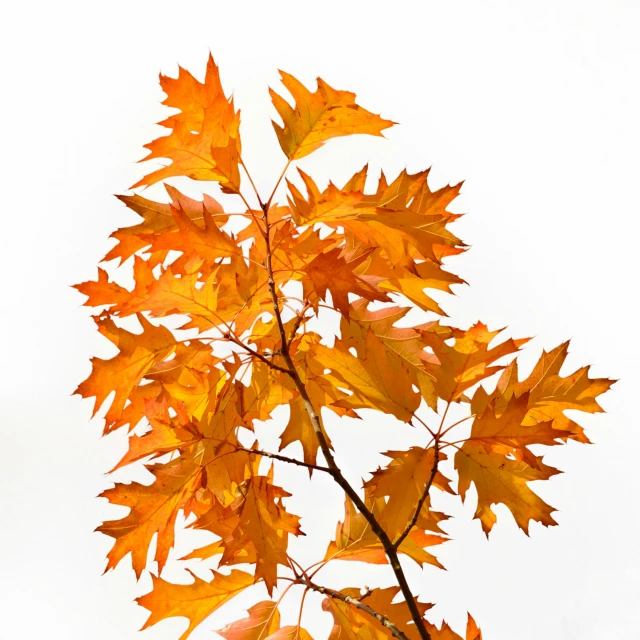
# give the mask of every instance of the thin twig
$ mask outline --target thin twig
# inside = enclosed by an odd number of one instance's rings
[[[292,373],[286,368],[280,366],[274,363],[260,353],[244,343],[240,340],[231,334],[227,335],[229,336],[225,336],[228,340],[246,350],[249,354],[267,364],[271,368],[286,374]]]
[[[361,600],[343,594],[330,588],[321,586],[314,583],[307,579],[302,578],[299,582],[307,587],[307,588],[327,596],[331,598],[339,600],[347,604],[357,608],[365,612],[380,622],[383,626],[389,630],[394,637],[400,640],[408,640],[407,636],[392,622],[386,617],[360,601]]]
[[[286,164],[282,172],[277,180],[275,185],[267,201],[263,207],[263,211],[269,209],[271,205],[274,196],[292,161],[289,159]]]
[[[296,459],[281,455],[256,449],[250,449],[235,445],[236,450],[246,452],[250,454],[259,455],[277,460],[320,471],[331,473],[330,469],[327,467],[303,462]]]

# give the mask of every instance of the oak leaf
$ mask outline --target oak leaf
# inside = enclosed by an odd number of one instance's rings
[[[437,468],[435,457],[437,453],[433,447],[427,448],[413,447],[406,451],[388,451],[384,455],[392,459],[386,468],[377,470],[365,484],[365,488],[369,489],[373,497],[386,497],[387,501],[379,520],[392,540],[404,532],[416,510],[419,501],[435,469],[432,485],[439,489],[452,494],[450,482]],[[447,459],[443,452],[438,452],[438,463]]]
[[[282,120],[284,126],[273,123],[281,148],[291,161],[304,157],[320,147],[330,138],[354,134],[367,134],[381,136],[384,129],[391,127],[394,123],[364,109],[355,103],[355,94],[347,91],[335,90],[320,78],[317,79],[317,90],[313,94],[300,82],[290,74],[281,71],[281,81],[295,100],[294,108],[274,91],[270,89],[272,101]]]
[[[253,575],[242,571],[234,570],[228,575],[213,571],[213,579],[208,583],[189,571],[194,578],[194,582],[190,584],[174,584],[152,575],[153,583],[153,590],[149,593],[136,599],[138,604],[148,609],[151,613],[148,619],[141,629],[145,629],[169,617],[188,617],[189,625],[186,631],[180,636],[180,640],[185,640],[197,626],[216,610],[253,583]]]
[[[501,503],[506,505],[512,513],[519,527],[528,534],[530,520],[537,521],[546,526],[557,525],[551,514],[556,511],[535,494],[526,484],[531,481],[544,480],[558,473],[557,469],[542,464],[541,459],[537,457],[534,468],[525,462],[489,451],[480,444],[468,440],[457,452],[454,459],[455,467],[459,474],[458,490],[463,500],[472,481],[476,487],[478,495],[478,502],[475,517],[480,519],[484,531],[487,535],[497,520],[491,508],[492,504]]]
[[[177,79],[161,75],[160,83],[167,96],[163,104],[179,109],[180,113],[171,116],[158,124],[173,130],[170,134],[145,145],[149,152],[144,161],[156,158],[166,158],[172,161],[170,165],[152,172],[134,184],[132,188],[151,185],[172,176],[184,176],[199,180],[217,180],[226,192],[237,193],[240,187],[239,164],[241,148],[239,133],[240,118],[233,105],[233,100],[227,99],[221,85],[217,65],[209,55],[204,83],[200,83],[187,71],[181,68]]]
[[[166,327],[152,325],[141,313],[137,317],[143,330],[141,334],[134,334],[116,325],[108,316],[95,318],[99,331],[118,347],[119,353],[111,359],[92,358],[93,367],[90,376],[78,386],[75,392],[84,398],[95,397],[94,415],[112,391],[115,395],[104,419],[109,423],[121,418],[128,397],[155,363],[169,356],[175,348],[176,341],[173,335]]]
[[[353,392],[353,396],[334,403],[338,406],[356,408],[374,408],[391,414],[400,420],[409,422],[413,414],[418,408],[420,401],[418,393],[413,390],[411,378],[401,359],[384,348],[384,344],[369,330],[366,335],[365,342],[367,355],[366,359],[360,359],[352,355],[341,342],[337,341],[332,349],[320,344],[314,346],[312,351],[313,357],[319,364],[331,370],[336,380],[336,386],[344,386]]]
[[[432,640],[482,640],[482,634],[475,621],[469,614],[465,638],[454,632],[445,621],[443,622],[440,628],[428,622],[426,624],[427,629],[430,634]]]
[[[263,640],[275,632],[280,628],[280,614],[277,604],[271,601],[264,601],[254,605],[248,610],[249,616],[243,619],[225,626],[225,628],[215,631],[226,640]]]
[[[270,595],[276,583],[277,564],[288,566],[287,553],[287,534],[303,535],[298,522],[299,518],[287,512],[281,504],[282,498],[292,495],[283,489],[272,484],[269,477],[253,476],[243,488],[242,494],[230,508],[239,516],[238,524],[231,535],[231,540],[225,542],[225,548],[221,561],[222,566],[239,551],[251,544],[256,552],[257,561],[255,579],[263,579]]]
[[[187,502],[200,483],[200,467],[191,461],[179,458],[165,465],[159,464],[148,468],[156,478],[152,485],[144,485],[135,482],[130,484],[117,484],[101,493],[99,497],[105,497],[113,504],[130,507],[130,513],[122,519],[103,523],[97,530],[116,539],[108,557],[107,570],[114,568],[125,556],[131,553],[133,569],[139,579],[147,563],[147,552],[154,534],[158,534],[155,556],[160,572],[166,562],[174,540],[174,527],[178,512]]]
[[[528,339],[508,339],[492,348],[488,346],[501,330],[489,331],[486,325],[479,322],[467,330],[451,328],[435,323],[427,329],[420,329],[424,344],[432,349],[435,357],[425,358],[425,367],[435,380],[435,388],[439,397],[449,402],[458,401],[466,390],[486,378],[502,370],[503,366],[492,364],[499,359],[516,352]],[[453,339],[453,345],[447,344],[447,340]]]

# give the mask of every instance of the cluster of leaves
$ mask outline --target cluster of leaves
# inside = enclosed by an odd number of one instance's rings
[[[448,326],[429,290],[447,291],[462,280],[443,268],[443,259],[466,250],[449,226],[459,217],[446,209],[459,192],[459,185],[431,191],[427,171],[411,174],[405,171],[389,182],[382,174],[374,190],[366,192],[367,166],[340,188],[331,183],[323,190],[300,170],[301,188],[288,180],[286,205],[272,199],[292,162],[313,152],[331,138],[353,134],[379,135],[393,123],[356,105],[354,93],[336,90],[321,80],[313,93],[288,73],[281,76],[294,104],[270,92],[283,125],[273,124],[287,163],[269,198],[260,198],[242,160],[239,113],[223,92],[216,65],[210,57],[203,84],[182,68],[177,78],[160,77],[166,105],[178,111],[161,123],[170,133],[148,144],[148,159],[163,158],[172,162],[142,178],[133,188],[180,176],[217,182],[225,193],[239,195],[244,210],[230,214],[210,196],[195,201],[166,184],[170,203],[157,203],[139,195],[119,196],[143,221],[113,233],[117,243],[103,260],[133,261],[134,287],[130,290],[117,284],[100,268],[98,280],[76,285],[100,311],[94,318],[100,332],[118,348],[113,359],[94,358],[92,373],[76,390],[83,398],[95,397],[95,413],[109,396],[105,433],[127,426],[131,432],[128,451],[116,468],[142,460],[155,479],[151,484],[118,484],[101,494],[112,503],[130,508],[129,515],[98,527],[115,541],[108,557],[108,570],[130,554],[138,578],[147,567],[150,542],[157,535],[155,558],[159,575],[170,555],[178,512],[190,518],[191,526],[215,534],[216,540],[185,559],[219,558],[218,568],[243,564],[252,570],[215,571],[208,582],[194,575],[193,584],[172,584],[154,575],[152,591],[137,601],[151,611],[147,626],[171,616],[187,616],[190,624],[181,639],[234,595],[260,581],[270,595],[283,580],[286,586],[278,601],[262,601],[249,609],[249,616],[218,631],[227,640],[309,639],[311,634],[300,626],[280,626],[279,604],[287,591],[295,586],[325,594],[324,608],[335,619],[330,639],[461,639],[445,622],[439,629],[424,617],[431,605],[420,602],[407,582],[400,555],[423,565],[442,566],[428,549],[447,541],[440,524],[449,516],[432,508],[431,491],[465,497],[472,483],[477,491],[476,516],[487,534],[497,521],[491,505],[504,504],[526,533],[531,521],[553,526],[553,510],[527,484],[559,473],[529,447],[588,441],[581,427],[564,413],[568,409],[592,413],[601,411],[595,398],[609,388],[611,380],[589,378],[586,367],[563,377],[567,343],[543,354],[527,378],[520,380],[516,362],[497,364],[517,351],[527,340],[501,339],[480,322],[466,330]],[[430,444],[386,453],[389,462],[360,487],[350,486],[336,462],[321,410],[358,419],[363,408],[385,413],[428,432]],[[289,537],[302,535],[298,516],[287,512],[284,502],[290,494],[274,483],[273,464],[297,464],[316,474],[329,474],[345,492],[345,514],[323,558],[304,568],[288,552]],[[316,573],[334,559],[391,565],[399,587],[337,591],[316,582]],[[253,434],[254,421],[266,421],[280,405],[288,405],[290,418],[281,435],[281,449],[300,442],[302,459],[264,450]],[[340,315],[340,334],[327,339],[308,327],[321,308]],[[435,319],[415,326],[397,326],[416,307]],[[133,334],[115,321],[136,314],[142,331]],[[450,406],[467,407],[468,418],[447,424]],[[172,331],[156,319],[176,315],[185,319],[179,330]],[[454,484],[443,474],[441,463],[450,457],[458,477]],[[438,423],[430,425],[418,414],[424,406],[439,413]],[[470,617],[465,639],[478,640],[482,634]],[[479,384],[500,373],[492,393]],[[248,179],[251,194],[241,191],[241,168]],[[175,332],[191,331],[181,340]]]

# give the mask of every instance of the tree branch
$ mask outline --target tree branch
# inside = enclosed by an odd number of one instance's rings
[[[317,465],[303,462],[296,459],[281,455],[256,449],[250,449],[234,445],[237,450],[246,452],[250,454],[260,455],[269,458],[316,470],[331,473],[331,470],[327,467]]]
[[[422,640],[431,640],[431,636],[426,628],[399,560],[397,551],[388,535],[368,508],[355,489],[349,484],[336,463],[317,414],[314,409],[304,383],[300,377],[290,355],[286,332],[282,320],[276,287],[273,276],[270,237],[270,227],[268,219],[268,205],[263,206],[266,233],[265,237],[266,249],[266,263],[269,287],[281,340],[281,353],[289,370],[288,374],[292,379],[302,399],[320,447],[326,460],[329,471],[338,485],[342,488],[365,518],[382,544],[388,558],[419,634]]]
[[[249,354],[267,364],[271,368],[286,374],[292,373],[289,370],[274,363],[264,356],[244,343],[240,340],[230,334],[225,336],[228,340],[246,350]]]
[[[337,600],[340,600],[365,612],[369,615],[378,620],[383,626],[389,630],[394,637],[400,640],[408,640],[407,636],[392,622],[387,618],[359,600],[343,594],[330,588],[321,586],[314,583],[305,577],[300,577],[298,583],[304,584],[307,588]]]

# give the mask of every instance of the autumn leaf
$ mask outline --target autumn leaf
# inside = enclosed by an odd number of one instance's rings
[[[228,575],[223,574],[213,571],[213,579],[208,583],[189,571],[195,581],[190,584],[173,584],[153,575],[153,590],[149,593],[136,599],[138,604],[148,609],[151,613],[142,630],[170,617],[185,617],[189,619],[189,628],[180,636],[180,640],[186,640],[194,629],[211,614],[247,587],[253,584],[253,576],[246,572],[235,570]]]
[[[468,620],[465,638],[454,632],[446,622],[443,622],[440,628],[428,622],[426,624],[432,640],[482,640],[482,634],[480,630],[471,615],[468,615]]]
[[[374,408],[391,414],[400,420],[409,422],[413,414],[418,408],[420,400],[419,395],[413,390],[410,375],[399,357],[385,350],[384,345],[370,330],[365,339],[367,354],[366,360],[354,357],[338,340],[332,349],[322,345],[315,345],[312,352],[316,362],[331,370],[336,379],[336,386],[344,386],[354,393],[353,397],[337,402],[337,406],[356,408]]]
[[[115,238],[118,243],[104,256],[103,261],[116,259],[123,262],[140,250],[145,249],[149,243],[149,238],[155,234],[178,230],[171,210],[180,209],[190,220],[199,220],[203,218],[203,209],[207,210],[211,215],[215,215],[217,224],[222,226],[230,219],[224,213],[222,206],[211,196],[204,194],[202,201],[197,201],[183,194],[174,187],[166,184],[164,186],[171,199],[171,204],[155,202],[137,194],[131,196],[121,195],[116,197],[143,219],[142,223],[118,229],[109,236]],[[153,266],[162,263],[166,255],[163,251],[158,257],[154,256],[150,257],[150,261]]]
[[[290,626],[283,627],[274,633],[268,636],[265,640],[313,640],[310,634],[302,627],[294,625],[288,625]]]
[[[187,71],[181,68],[176,79],[161,75],[160,83],[167,96],[163,104],[180,110],[180,112],[162,121],[160,125],[173,130],[168,136],[161,137],[144,146],[150,151],[143,161],[159,158],[171,159],[171,164],[147,175],[131,187],[148,186],[172,176],[184,176],[199,180],[217,180],[225,190],[234,193],[238,192],[240,179],[238,167],[241,149],[239,133],[240,118],[233,105],[233,101],[226,98],[220,82],[218,69],[210,54],[204,83],[200,83]]]
[[[325,555],[324,561],[337,559],[347,561],[358,561],[374,564],[388,564],[389,560],[385,552],[384,546],[362,513],[358,511],[352,501],[347,497],[345,501],[345,516],[343,521],[338,523],[334,540],[330,543]],[[425,519],[421,519],[399,546],[398,551],[410,557],[420,565],[429,564],[442,568],[436,557],[426,551],[426,547],[435,546],[447,541],[445,537],[428,533],[421,529],[425,523]],[[366,500],[367,506],[379,522],[383,523],[380,515],[384,513],[385,503],[383,498]],[[424,510],[436,519],[446,516],[428,511],[428,504]]]
[[[536,495],[526,484],[531,481],[545,480],[558,473],[557,469],[541,464],[541,460],[537,459],[535,468],[522,461],[514,460],[508,457],[487,450],[480,444],[470,441],[465,443],[457,452],[454,459],[455,467],[459,474],[458,490],[463,500],[471,483],[475,484],[478,495],[478,502],[475,517],[481,520],[482,528],[487,535],[497,520],[490,505],[500,503],[506,505],[512,513],[519,527],[528,534],[530,520],[534,520],[546,526],[557,525],[551,514],[555,510]]]
[[[369,489],[374,497],[389,497],[380,517],[380,521],[392,541],[405,530],[414,513],[435,466],[435,452],[433,448],[423,449],[419,447],[413,447],[407,451],[391,451],[384,454],[392,460],[386,468],[375,471],[371,479],[364,484]],[[453,493],[448,480],[437,468],[432,485],[446,492]],[[438,461],[446,460],[446,455],[442,452],[438,452]]]
[[[589,378],[589,367],[580,368],[572,374],[564,378],[559,374],[568,354],[568,342],[560,345],[548,353],[544,351],[528,377],[522,381],[518,381],[518,366],[517,361],[512,362],[503,372],[494,392],[488,395],[481,386],[474,394],[471,405],[472,412],[481,413],[489,403],[494,402],[497,415],[503,412],[513,396],[526,395],[529,409],[522,425],[531,426],[544,422],[551,422],[554,429],[567,432],[561,436],[585,443],[589,442],[581,426],[564,414],[564,410],[572,409],[590,413],[599,413],[603,410],[595,399],[610,388],[614,381],[602,378]]]
[[[291,494],[272,484],[267,477],[254,476],[247,483],[242,496],[237,499],[232,508],[239,517],[237,526],[231,535],[231,540],[225,543],[225,550],[221,560],[221,565],[250,543],[256,551],[257,561],[255,580],[263,579],[270,595],[276,583],[277,564],[288,566],[286,551],[287,547],[287,534],[303,535],[298,522],[299,518],[286,512],[281,503],[281,499]]]
[[[130,507],[130,513],[122,519],[103,523],[97,530],[116,539],[115,543],[108,555],[107,570],[114,568],[125,556],[131,553],[134,570],[138,579],[147,564],[147,552],[153,536],[157,533],[158,537],[155,558],[161,571],[168,558],[169,553],[174,541],[174,527],[178,512],[196,489],[200,480],[200,471],[198,466],[187,460],[178,459],[166,465],[159,464],[148,468],[155,477],[153,484],[147,486],[135,482],[130,484],[118,484],[114,487],[103,492],[99,497],[105,497],[113,504]]]
[[[249,616],[243,619],[228,625],[215,632],[227,640],[262,640],[269,637],[280,628],[280,613],[276,604],[271,601],[263,601],[253,606],[248,610]]]
[[[120,353],[108,360],[92,358],[93,369],[89,377],[77,387],[75,392],[84,398],[95,397],[93,414],[97,412],[111,392],[115,392],[114,398],[107,412],[105,419],[109,424],[121,417],[128,397],[155,363],[167,357],[175,349],[175,337],[166,327],[152,325],[143,315],[138,314],[137,318],[144,331],[140,334],[135,334],[116,326],[110,318],[95,318],[99,331],[118,347]]]
[[[289,403],[290,411],[290,418],[284,431],[280,437],[281,441],[279,449],[281,451],[294,442],[300,442],[303,450],[303,459],[306,464],[315,464],[317,459],[317,453],[319,446],[315,432],[305,408],[303,400],[298,396],[292,399]],[[331,440],[325,431],[325,438],[331,447]],[[309,473],[311,477],[313,469],[309,468]]]
[[[304,157],[320,147],[330,138],[354,134],[368,134],[380,136],[382,131],[396,123],[369,112],[355,103],[355,94],[347,91],[335,90],[320,78],[317,79],[317,91],[312,93],[292,75],[281,71],[281,81],[295,100],[294,108],[274,91],[270,90],[272,101],[285,126],[273,123],[281,148],[291,161]]]
[[[425,330],[420,329],[424,344],[433,350],[435,356],[426,360],[425,367],[435,380],[435,388],[439,397],[447,401],[458,401],[464,392],[478,382],[502,370],[503,366],[491,364],[503,357],[515,353],[529,339],[508,339],[494,347],[489,346],[493,339],[499,334],[501,330],[491,331],[482,323],[479,322],[466,331],[435,324]],[[454,345],[448,345],[446,340],[454,340]]]
[[[345,317],[349,318],[349,294],[358,295],[367,300],[390,301],[389,297],[372,283],[368,283],[364,277],[354,273],[354,269],[366,259],[366,254],[348,262],[341,254],[341,250],[336,248],[326,253],[321,254],[311,261],[307,267],[307,274],[317,297],[326,300],[327,290],[331,293],[333,304]],[[310,298],[309,291],[304,297]]]
[[[160,399],[152,399],[146,402],[145,413],[150,425],[151,429],[141,436],[134,435],[130,438],[128,451],[112,471],[136,461],[149,456],[154,458],[179,449],[187,447],[203,437],[198,428],[192,423],[184,412],[176,419],[170,417],[169,410],[169,399],[166,395]]]

